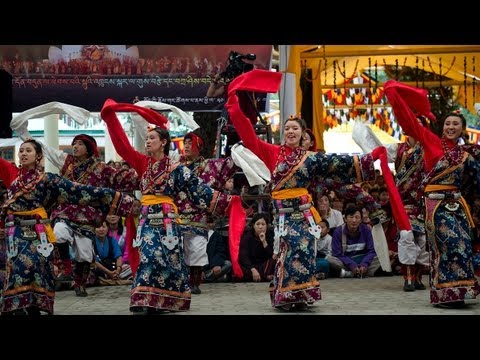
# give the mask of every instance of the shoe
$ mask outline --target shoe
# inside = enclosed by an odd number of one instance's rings
[[[326,277],[325,273],[321,272],[320,272],[316,274],[316,279],[319,280],[324,280]]]
[[[192,286],[191,291],[192,294],[201,294],[201,291],[199,287],[197,286]]]
[[[464,301],[462,300],[460,301],[456,301],[452,302],[435,304],[434,306],[436,307],[443,308],[456,308],[456,309],[465,307],[466,305]]]
[[[285,311],[290,311],[292,308],[293,307],[292,304],[288,304],[284,305],[277,308],[284,310]]]
[[[85,287],[81,286],[79,286],[75,288],[75,292],[76,296],[82,297],[86,297],[88,296],[88,292],[87,294]]]
[[[21,316],[26,315],[27,315],[27,313],[24,308],[20,309],[17,309],[10,312],[9,311],[9,315]]]
[[[165,309],[161,309],[148,307],[146,311],[146,314],[149,315],[156,315],[163,314],[169,312],[169,311]]]
[[[352,272],[350,271],[346,271],[346,270],[342,268],[340,274],[340,278],[352,278],[353,276]]]
[[[34,306],[26,308],[27,315],[32,316],[40,316],[41,314],[41,313],[38,307]]]
[[[415,287],[414,283],[409,283],[408,279],[407,281],[406,279],[404,283],[403,290],[406,292],[411,292],[415,291],[416,287]]]
[[[131,312],[135,315],[143,315],[147,314],[147,309],[141,306],[133,306],[131,307],[130,308],[130,312]]]
[[[62,273],[61,275],[56,278],[56,281],[59,282],[72,282],[74,280],[72,276],[70,275],[66,275]]]
[[[207,281],[211,281],[215,280],[213,278],[213,270],[207,270],[207,271],[203,273],[203,279]]]
[[[423,283],[415,281],[414,286],[416,290],[426,290],[426,286]]]
[[[298,304],[294,304],[295,311],[296,310],[298,310],[303,311],[307,309],[308,307],[309,306],[305,303],[296,303]]]

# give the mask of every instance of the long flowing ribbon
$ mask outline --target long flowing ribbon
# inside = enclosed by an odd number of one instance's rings
[[[194,120],[192,116],[179,108],[175,106],[168,104],[160,102],[152,101],[139,101],[134,104],[137,106],[148,108],[161,111],[170,111],[178,115],[185,125],[191,129],[192,131],[200,127]],[[135,124],[139,133],[142,138],[145,138],[147,132],[148,120],[137,114],[132,114],[132,120]]]
[[[392,173],[388,165],[387,152],[384,146],[375,149],[371,154],[375,154],[374,158],[380,160],[380,165],[384,179],[389,195],[393,216],[397,225],[400,230],[411,230],[411,225],[407,214],[403,205],[403,203],[397,187],[396,186]]]
[[[29,137],[28,126],[28,119],[41,118],[53,114],[67,114],[79,124],[83,124],[88,121],[91,115],[89,111],[83,108],[59,102],[50,102],[27,110],[15,116],[12,120],[10,126],[17,134],[21,138]]]
[[[168,120],[166,117],[151,109],[135,105],[135,104],[122,103],[118,103],[113,100],[109,98],[105,102],[102,108],[101,113],[101,117],[105,119],[105,116],[111,116],[112,113],[119,112],[132,112],[136,113],[145,119],[150,123],[160,127],[166,129],[168,124]]]
[[[243,272],[240,266],[239,261],[239,250],[241,237],[245,227],[246,213],[242,205],[240,196],[232,196],[232,197],[229,209],[229,246],[230,254],[232,265],[232,270],[234,277],[241,279],[243,276]]]

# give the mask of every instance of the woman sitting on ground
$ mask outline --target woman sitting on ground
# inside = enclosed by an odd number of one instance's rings
[[[273,258],[273,250],[274,236],[273,229],[269,226],[268,213],[258,213],[253,216],[241,238],[239,254],[239,262],[244,275],[243,280],[256,282],[271,281],[273,277],[275,262]]]

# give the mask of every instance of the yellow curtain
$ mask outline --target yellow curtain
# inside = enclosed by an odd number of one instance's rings
[[[313,80],[312,86],[313,88],[313,128],[312,130],[316,139],[318,150],[324,150],[323,133],[324,129],[323,118],[323,107],[321,85],[320,79],[321,75],[317,76],[320,60],[318,59],[313,59],[306,63],[308,68],[312,68]],[[300,86],[300,80],[302,69],[300,55],[304,51],[312,48],[312,45],[292,45],[290,48],[290,53],[288,66],[286,72],[295,74],[296,79],[295,80],[296,106],[297,114],[301,108],[302,100],[302,94]]]

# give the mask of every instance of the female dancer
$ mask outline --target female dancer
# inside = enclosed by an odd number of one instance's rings
[[[314,183],[319,183],[326,177],[334,177],[341,184],[361,182],[375,177],[373,162],[381,154],[386,158],[385,148],[378,148],[371,154],[357,156],[326,154],[307,151],[301,146],[306,125],[304,120],[293,116],[286,120],[284,128],[285,143],[281,145],[270,144],[258,138],[253,127],[239,107],[236,90],[244,90],[266,92],[276,92],[280,83],[281,74],[259,70],[253,70],[236,78],[229,86],[229,98],[226,106],[231,120],[244,144],[263,161],[272,173],[272,179],[269,186],[272,194],[272,203],[275,213],[274,222],[276,239],[280,239],[280,250],[274,277],[274,286],[271,296],[272,306],[289,310],[294,306],[302,309],[321,298],[319,282],[315,277],[315,238],[321,237],[318,223],[320,219],[312,203],[312,197],[307,189]]]
[[[442,139],[438,137],[427,128],[419,125],[412,108],[420,115],[434,118],[431,112],[426,90],[416,88],[391,80],[385,83],[385,93],[402,128],[421,143],[424,150],[425,175],[417,193],[417,200],[420,201],[423,194],[424,201],[425,231],[430,250],[430,300],[432,304],[444,307],[461,307],[465,305],[464,300],[473,299],[480,293],[480,287],[474,274],[472,248],[473,222],[466,199],[472,200],[479,197],[480,163],[480,148],[476,145],[460,145],[461,134],[466,127],[466,119],[458,112],[449,113],[444,119]]]
[[[80,203],[92,206],[99,209],[105,215],[109,213],[123,216],[128,214],[133,203],[133,198],[106,188],[97,188],[74,183],[60,176],[50,173],[45,173],[40,165],[43,154],[41,144],[30,138],[21,144],[19,154],[21,168],[16,179],[12,183],[8,191],[8,198],[2,206],[2,218],[5,218],[7,254],[6,279],[0,310],[3,314],[14,314],[19,313],[40,314],[41,310],[53,315],[55,290],[52,252],[55,239],[53,231],[49,223],[47,211],[60,203]]]
[[[106,123],[114,145],[119,155],[135,168],[140,177],[140,189],[142,193],[142,207],[134,247],[139,247],[140,261],[132,287],[130,306],[133,311],[137,311],[139,307],[147,308],[147,312],[168,311],[185,311],[190,309],[191,293],[188,280],[188,272],[184,259],[183,245],[180,228],[177,223],[178,215],[177,204],[173,201],[182,191],[195,207],[222,215],[233,196],[215,191],[201,182],[188,168],[173,161],[169,158],[170,135],[164,127],[167,119],[155,111],[130,104],[119,104],[108,98],[103,107],[101,116]],[[140,153],[132,147],[117,118],[115,111],[124,112],[136,112],[149,122],[160,126],[151,127],[147,134],[145,143],[147,155]],[[240,205],[240,200],[237,196],[236,202]]]

